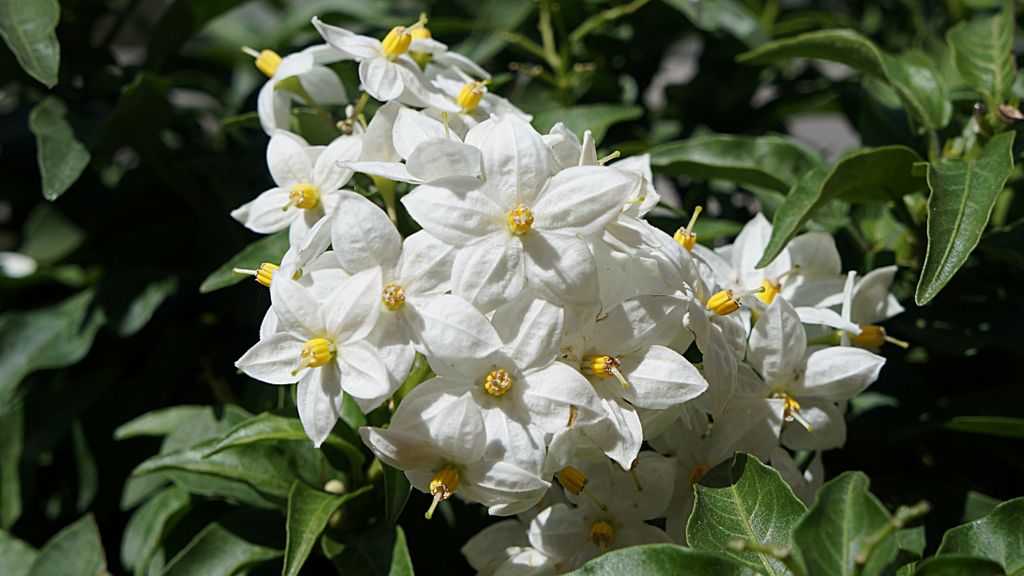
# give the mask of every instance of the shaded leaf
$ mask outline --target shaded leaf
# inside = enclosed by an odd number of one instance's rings
[[[999,13],[989,17],[978,18],[960,24],[947,31],[947,41],[953,49],[956,67],[965,83],[985,96],[990,106],[997,106],[1003,103],[1008,95],[1015,76],[1013,4],[1009,2],[1004,2],[1004,9]]]
[[[23,242],[19,251],[44,264],[53,264],[74,252],[86,240],[84,231],[61,214],[51,203],[38,203],[33,209],[26,220],[23,229]]]
[[[0,438],[4,438],[0,445],[0,528],[7,530],[20,518],[22,511],[22,500],[20,470],[20,464],[24,447],[24,407],[19,403],[0,415]]]
[[[76,417],[73,421],[71,426],[73,451],[78,475],[78,489],[76,501],[76,510],[80,513],[84,512],[90,505],[94,499],[99,489],[98,471],[94,457],[88,445],[80,419]]]
[[[665,0],[665,3],[684,13],[695,27],[708,32],[714,32],[720,30],[727,32],[745,44],[748,48],[753,48],[763,44],[769,40],[769,35],[765,32],[757,15],[743,3],[736,0],[717,0],[713,2],[695,2],[691,0]]]
[[[600,143],[608,129],[615,124],[639,118],[643,113],[643,109],[637,106],[612,105],[608,104],[588,104],[565,108],[551,108],[540,111],[535,115],[533,124],[540,132],[545,133],[558,122],[563,122],[568,129],[581,138],[586,129],[592,131],[595,142]]]
[[[168,276],[168,277],[149,283],[138,296],[133,299],[118,323],[117,330],[118,335],[125,337],[135,334],[145,326],[162,303],[169,297],[175,294],[178,288],[178,280],[176,276]]]
[[[349,500],[372,489],[372,485],[367,485],[352,493],[341,495],[332,494],[311,488],[300,481],[295,481],[288,496],[287,523],[287,541],[282,576],[298,576],[303,565],[333,514]]]
[[[648,544],[610,551],[590,561],[583,566],[569,573],[572,576],[621,576],[635,574],[642,574],[646,576],[672,576],[680,574],[702,574],[721,576],[752,576],[759,573],[750,569],[742,563],[728,557],[708,552],[693,550],[670,544]]]
[[[168,58],[178,53],[180,47],[185,41],[198,32],[211,20],[244,2],[244,0],[174,0],[156,23],[150,33],[146,51],[145,68],[152,70],[160,69]]]
[[[188,493],[177,487],[170,487],[163,490],[155,497],[146,502],[130,518],[124,530],[121,548],[121,562],[127,568],[133,570],[135,574],[145,574],[150,560],[161,544],[165,536],[188,510],[192,501]]]
[[[5,531],[0,530],[0,559],[3,559],[3,565],[5,572],[5,576],[27,576],[34,562],[38,555],[38,551]]]
[[[150,411],[118,427],[114,432],[114,440],[121,440],[145,436],[152,436],[173,438],[180,435],[187,440],[180,443],[174,443],[170,448],[180,448],[190,446],[199,441],[217,436],[251,416],[247,411],[235,405],[217,406],[182,405]]]
[[[927,227],[928,245],[924,264],[915,294],[915,302],[920,306],[932,300],[966,261],[979,242],[997,198],[1013,169],[1012,149],[1014,138],[1014,132],[1006,132],[993,137],[982,150],[979,158],[972,160],[948,159],[928,165],[927,180],[931,193],[929,197]]]
[[[288,248],[288,230],[283,230],[254,242],[239,252],[207,277],[200,286],[200,293],[209,293],[238,283],[252,277],[233,272],[233,268],[256,269],[264,262],[279,263],[282,257]]]
[[[57,0],[0,0],[0,36],[8,47],[12,51],[24,71],[50,89],[57,84],[60,59],[59,45],[55,30],[60,18],[60,7]]]
[[[79,177],[89,163],[90,155],[87,149],[77,140],[71,127],[65,119],[66,108],[61,100],[54,96],[49,96],[34,107],[29,116],[29,126],[36,138],[37,152],[37,159],[42,178],[42,195],[48,200],[53,201],[62,195]]]
[[[196,535],[167,565],[161,573],[165,576],[230,576],[240,573],[249,568],[281,558],[283,551],[255,543],[234,526],[227,526],[222,521],[209,525]]]
[[[413,576],[413,570],[403,530],[398,526],[390,526],[385,523],[378,523],[368,530],[339,541],[336,535],[330,534],[323,541],[324,553],[333,563],[340,574],[358,574],[364,576]]]
[[[99,529],[92,515],[88,514],[60,531],[41,548],[29,574],[31,576],[95,576],[106,573],[106,562],[105,553],[100,538]]]
[[[258,415],[239,424],[216,442],[210,449],[209,455],[234,447],[273,441],[298,441],[309,444],[310,441],[299,419],[286,417],[267,412]],[[365,458],[359,448],[344,440],[335,434],[330,434],[324,442],[324,447],[335,447],[346,455],[352,470],[357,471],[363,466]]]
[[[912,573],[915,576],[1005,576],[1006,572],[998,564],[986,559],[960,555],[952,555],[950,556],[937,556],[926,559],[918,563]]]
[[[1003,501],[981,493],[971,490],[967,494],[965,499],[963,517],[963,522],[970,522],[981,518],[991,513]]]
[[[944,427],[955,431],[1011,438],[1024,439],[1024,419],[1008,417],[980,416],[959,416],[946,423]]]
[[[999,564],[1009,574],[1018,574],[1024,571],[1024,496],[999,505],[986,517],[951,529],[946,531],[936,555],[957,554],[968,555],[988,559]]]
[[[410,496],[411,490],[411,485],[404,472],[381,462],[383,473],[385,492],[385,518],[388,524],[392,525],[396,524]]]

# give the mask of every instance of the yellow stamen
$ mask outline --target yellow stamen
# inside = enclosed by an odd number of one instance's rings
[[[523,235],[529,232],[534,222],[534,217],[531,210],[523,204],[519,204],[508,212],[507,219],[508,225],[512,234],[519,236]]]
[[[591,527],[587,537],[590,542],[601,548],[608,548],[611,544],[614,538],[614,528],[607,520],[598,520]]]
[[[308,183],[300,183],[292,186],[289,195],[290,204],[301,209],[307,209],[315,207],[319,201],[319,192],[316,187]]]
[[[784,410],[783,415],[784,421],[789,422],[796,421],[809,432],[813,432],[813,427],[800,413],[801,406],[795,398],[785,391],[777,391],[770,396],[776,399],[782,399],[784,403]]]
[[[740,299],[744,297],[765,292],[764,286],[755,289],[737,293],[728,289],[720,291],[712,296],[707,302],[707,308],[720,315],[727,315],[741,308]]]
[[[392,28],[382,41],[383,48],[386,55],[389,59],[394,59],[408,51],[413,38],[409,30],[403,26],[397,26]]]
[[[325,365],[333,359],[335,352],[333,344],[325,338],[313,338],[306,342],[303,346],[300,353],[301,365],[291,372],[293,376],[305,368],[317,368]]]
[[[241,51],[255,58],[255,65],[263,74],[269,78],[274,76],[282,60],[281,56],[272,50],[266,49],[258,52],[250,47],[243,46]]]
[[[614,357],[606,355],[600,355],[584,360],[584,372],[602,378],[617,378],[624,389],[628,388],[628,382],[624,377],[619,369],[621,365],[620,361]]]
[[[621,152],[617,150],[597,161],[598,165],[603,166],[608,162],[618,158],[621,156]]]
[[[266,262],[263,262],[258,269],[251,269],[233,268],[233,273],[252,275],[257,282],[262,285],[269,288],[271,284],[273,274],[279,269],[278,265]]]
[[[463,86],[457,98],[457,104],[462,107],[463,111],[468,112],[477,108],[483,96],[487,91],[486,87],[487,81],[470,81]]]
[[[432,503],[425,515],[425,519],[431,519],[437,506],[440,501],[449,499],[454,493],[458,485],[460,479],[460,475],[457,469],[453,466],[446,466],[436,473],[430,484],[430,492],[433,497]]]
[[[555,473],[555,477],[564,489],[577,496],[583,491],[589,480],[585,474],[576,468],[571,466],[567,466]]]
[[[382,293],[382,301],[384,306],[388,309],[393,311],[401,308],[404,304],[406,299],[404,287],[400,284],[388,282],[384,287]]]
[[[768,279],[764,279],[761,285],[764,290],[755,296],[760,300],[769,306],[774,300],[774,299],[781,289],[781,285],[777,282]]]
[[[688,480],[690,485],[693,486],[698,482],[706,475],[709,470],[706,466],[700,465],[695,465],[692,469]]]
[[[697,235],[693,232],[693,228],[697,220],[703,209],[701,206],[696,206],[688,224],[685,228],[680,227],[674,235],[674,240],[688,251],[692,251],[697,239]]]
[[[485,390],[490,394],[494,396],[502,396],[510,390],[513,383],[511,375],[505,369],[495,369],[488,374],[485,380],[484,385]]]
[[[892,337],[888,336],[884,327],[876,325],[860,325],[861,333],[857,335],[850,335],[851,342],[857,346],[861,347],[874,349],[881,348],[884,343],[888,342],[904,349],[909,348],[909,343]]]

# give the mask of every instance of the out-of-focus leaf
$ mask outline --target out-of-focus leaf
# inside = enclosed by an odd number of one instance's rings
[[[970,160],[948,159],[928,165],[927,178],[931,194],[928,201],[927,235],[928,245],[924,264],[915,294],[915,300],[918,305],[923,305],[932,300],[962,266],[981,238],[996,200],[1013,169],[1013,150],[1014,132],[1005,132],[994,137],[986,144],[978,158]]]
[[[411,485],[403,472],[381,462],[383,473],[385,492],[385,518],[388,524],[392,525],[396,524],[409,498],[411,491]]]
[[[1024,439],[1024,419],[1008,417],[980,416],[957,416],[945,424],[945,428],[961,432],[1020,439]]]
[[[1012,2],[1003,2],[1004,9],[993,16],[977,18],[960,24],[949,30],[946,37],[953,50],[956,67],[965,83],[986,97],[989,106],[997,106],[1005,101],[1013,83],[1016,70],[1014,51],[1014,11]]]
[[[740,540],[789,548],[792,544],[792,529],[806,509],[776,470],[763,464],[753,456],[742,453],[714,468],[694,486],[695,498],[694,507],[686,528],[687,542],[694,550],[724,553],[747,565],[751,570],[770,575],[783,575],[788,573],[783,563],[768,555],[750,551],[735,551],[728,548],[730,541]]]
[[[478,62],[486,61],[499,52],[507,43],[500,34],[496,34],[495,30],[516,30],[534,10],[534,4],[529,2],[510,2],[506,0],[482,0],[471,5],[477,8],[470,21],[475,30],[468,38],[457,46],[456,50]]]
[[[774,136],[755,137],[717,134],[712,134],[660,145],[650,150],[652,167],[659,172],[674,175],[684,175],[703,180],[710,179],[725,179],[741,184],[753,185],[780,192],[787,192],[810,170],[825,168],[819,156],[805,145],[793,139]]]
[[[79,419],[75,418],[71,426],[73,450],[78,477],[78,491],[76,501],[76,510],[80,513],[86,511],[97,494],[99,487],[98,473],[95,459],[90,449]]]
[[[106,559],[100,536],[99,529],[92,515],[88,514],[59,532],[41,548],[29,574],[31,576],[95,576],[106,573]]]
[[[38,555],[38,551],[5,531],[0,530],[0,559],[3,559],[3,565],[5,576],[27,576],[34,562]]]
[[[413,576],[413,570],[403,530],[398,526],[390,526],[385,523],[379,523],[368,530],[341,541],[334,539],[338,536],[332,534],[323,540],[324,553],[334,564],[340,574],[366,574],[396,576]]]
[[[862,552],[865,538],[874,535],[890,521],[890,515],[877,498],[868,491],[869,480],[862,472],[846,472],[823,485],[814,504],[797,524],[793,532],[793,538],[797,552],[802,558],[808,574],[853,575],[879,575],[897,554],[897,542],[895,536],[891,534],[876,544],[861,572],[856,563],[857,555]]]
[[[1024,270],[1024,220],[1018,220],[1001,229],[993,231],[985,235],[978,248],[993,256],[1001,259]]]
[[[66,218],[52,205],[48,203],[39,203],[30,213],[23,226],[23,241],[20,251],[43,264],[52,264],[57,262],[73,252],[81,245],[85,238],[85,234],[83,230]]]
[[[771,238],[757,267],[767,266],[785,247],[807,221],[823,206],[830,201],[839,200],[854,203],[895,200],[902,201],[902,196],[924,189],[926,185],[925,179],[912,173],[912,167],[922,159],[912,149],[902,146],[885,146],[857,152],[840,160],[822,181],[817,174],[808,177],[792,190],[774,214]]]
[[[282,576],[298,576],[306,560],[334,512],[351,499],[371,489],[373,485],[368,485],[352,493],[341,495],[332,494],[311,488],[297,480],[293,485],[288,498],[287,521],[287,541]]]
[[[200,286],[200,293],[209,293],[233,285],[251,277],[233,272],[233,268],[256,269],[264,262],[279,263],[282,257],[288,248],[288,238],[287,229],[254,242],[239,252],[207,277]]]
[[[53,201],[62,195],[80,176],[90,161],[90,155],[87,149],[77,140],[71,127],[65,119],[66,107],[60,99],[50,95],[34,107],[29,117],[29,126],[36,138],[37,152],[37,159],[42,178],[42,195],[48,200]]]
[[[990,514],[1003,501],[981,493],[971,490],[966,495],[962,520],[965,522],[972,522]]]
[[[190,507],[191,499],[188,493],[177,487],[168,487],[140,507],[129,520],[124,531],[121,548],[121,563],[138,575],[145,574],[151,558],[159,547],[165,536]]]
[[[29,311],[9,311],[0,316],[0,406],[8,404],[22,378],[37,370],[58,368],[72,365],[83,359],[91,347],[95,334],[105,321],[103,312],[89,308],[94,296],[93,290],[85,290],[53,306]]]
[[[1006,573],[999,564],[986,559],[962,555],[947,555],[931,557],[919,562],[911,573],[914,576],[1006,576]]]
[[[581,137],[586,130],[591,130],[596,143],[600,143],[608,129],[615,124],[639,118],[643,113],[642,107],[634,106],[613,105],[601,104],[588,104],[566,108],[555,108],[538,111],[534,118],[533,124],[540,132],[545,133],[558,122],[563,122],[570,131]]]
[[[150,283],[129,305],[127,310],[121,318],[117,328],[118,334],[124,338],[135,334],[145,326],[162,303],[169,297],[175,294],[178,288],[178,280],[176,276],[170,276]]]
[[[31,76],[49,88],[57,85],[60,60],[60,49],[55,30],[60,18],[60,7],[57,0],[0,0],[0,36],[8,47],[13,52],[22,68]]]
[[[114,440],[121,440],[143,436],[172,437],[181,432],[185,431],[186,442],[174,444],[168,448],[181,448],[190,446],[199,441],[217,436],[251,416],[247,411],[234,405],[220,406],[181,405],[155,410],[142,415],[118,427],[114,432]]]
[[[285,417],[270,413],[263,413],[241,423],[212,445],[210,455],[230,448],[272,441],[297,441],[309,444],[309,439],[299,419]],[[359,470],[363,465],[365,458],[359,448],[332,433],[324,442],[324,446],[336,448],[345,454],[353,470]]]
[[[22,512],[22,500],[20,474],[20,463],[24,446],[24,407],[19,403],[0,414],[0,438],[4,438],[0,445],[0,528],[7,530],[18,520]]]
[[[150,70],[160,69],[168,57],[178,53],[179,49],[184,42],[198,32],[211,20],[242,3],[244,0],[175,0],[165,11],[150,33],[146,51],[145,67]]]
[[[924,526],[919,526],[911,528],[905,528],[896,532],[896,540],[898,551],[894,566],[901,566],[922,559],[926,545],[926,536]]]
[[[1024,496],[998,505],[991,513],[983,518],[951,529],[946,532],[936,554],[940,556],[947,554],[963,554],[988,559],[1001,565],[1007,574],[1020,574],[1024,568]]]
[[[167,565],[162,572],[163,576],[231,576],[236,574],[245,573],[247,569],[281,558],[284,551],[252,542],[236,528],[217,522],[209,525],[196,535]]]
[[[760,20],[756,14],[742,2],[735,0],[716,0],[712,2],[696,2],[692,0],[665,0],[666,4],[670,5],[686,15],[693,25],[700,29],[708,32],[725,31],[744,43],[749,48],[754,48],[763,44],[769,40],[769,36],[762,27]]]
[[[583,566],[569,573],[570,576],[621,576],[637,574],[648,576],[672,576],[684,574],[727,576],[752,576],[759,573],[748,568],[745,564],[726,556],[704,551],[698,551],[671,544],[647,544],[612,551],[590,561]]]

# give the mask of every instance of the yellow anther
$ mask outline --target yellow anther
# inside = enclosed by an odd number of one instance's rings
[[[466,112],[471,111],[477,108],[483,96],[487,90],[485,81],[470,81],[463,86],[457,98],[458,105]]]
[[[576,468],[571,466],[567,466],[555,473],[555,477],[564,489],[577,496],[583,491],[589,480],[585,474]]]
[[[761,293],[765,291],[764,285],[759,288],[742,292],[737,292],[728,289],[720,291],[712,296],[707,302],[707,308],[720,315],[727,315],[733,313],[741,307],[740,300],[744,297]]]
[[[290,204],[301,209],[307,209],[312,208],[318,204],[319,200],[319,193],[316,187],[308,183],[300,183],[292,186],[289,195]]]
[[[529,232],[534,222],[534,217],[532,212],[528,207],[523,204],[519,204],[508,212],[507,219],[508,225],[510,230],[513,234],[518,236],[523,235]]]
[[[258,269],[250,269],[234,268],[232,272],[239,274],[245,274],[253,276],[256,281],[262,285],[269,288],[271,284],[273,275],[279,268],[277,265],[267,262],[262,263]]]
[[[608,548],[611,544],[614,538],[615,533],[612,524],[605,520],[597,520],[591,527],[587,537],[590,542],[601,548]]]
[[[513,379],[509,373],[503,369],[495,369],[487,375],[484,383],[484,387],[487,392],[494,396],[502,396],[510,390],[513,383]]]
[[[791,422],[795,420],[809,432],[813,432],[813,427],[800,413],[801,407],[799,402],[791,395],[785,391],[777,391],[771,394],[771,398],[783,400],[783,417],[785,422]]]
[[[689,485],[693,486],[698,482],[706,475],[709,470],[708,468],[702,465],[695,465],[692,469],[689,476]]]
[[[335,350],[333,345],[329,340],[322,338],[314,338],[307,341],[303,346],[300,353],[301,364],[292,372],[292,376],[297,375],[303,368],[315,368],[323,366],[330,362],[334,358]]]
[[[697,235],[693,232],[693,228],[698,217],[702,211],[702,206],[697,206],[694,211],[688,224],[685,228],[680,227],[674,235],[674,240],[688,251],[692,251],[697,239]]]
[[[602,378],[617,378],[624,388],[628,388],[628,383],[619,369],[621,365],[620,361],[616,357],[605,355],[598,355],[593,357],[584,359],[583,372]]]
[[[407,52],[413,39],[409,29],[403,26],[397,26],[392,28],[382,41],[383,48],[385,53],[388,58],[393,59]]]
[[[382,293],[382,301],[384,306],[390,310],[399,310],[404,304],[406,299],[404,286],[396,283],[387,283],[384,287]]]
[[[274,51],[266,49],[258,52],[250,47],[243,46],[241,51],[255,58],[255,65],[262,73],[268,77],[273,77],[282,61],[282,57]]]
[[[764,279],[761,285],[764,290],[755,296],[765,304],[769,305],[773,302],[776,296],[779,292],[781,288],[781,284],[777,282],[768,279]]]
[[[410,33],[412,40],[432,39],[432,34],[426,26],[423,26],[410,30]]]
[[[460,475],[457,469],[453,466],[446,466],[437,472],[430,483],[430,493],[433,497],[432,503],[425,515],[426,519],[431,519],[438,503],[443,500],[449,499],[454,493],[457,488],[460,479]]]
[[[881,348],[883,344],[887,342],[905,349],[909,348],[909,343],[892,337],[888,335],[884,327],[876,325],[860,325],[861,333],[857,335],[850,335],[850,339],[853,344],[860,347],[874,349]]]

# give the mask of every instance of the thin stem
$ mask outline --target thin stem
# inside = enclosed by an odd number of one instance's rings
[[[570,33],[569,38],[570,45],[574,45],[582,40],[588,35],[594,31],[615,20],[631,14],[647,4],[651,0],[635,0],[627,4],[607,9],[595,15],[591,16]]]
[[[778,560],[784,564],[794,576],[805,576],[803,569],[793,556],[789,548],[767,543],[763,544],[755,542],[743,540],[734,540],[728,543],[727,547],[734,551],[749,551],[770,556]]]
[[[538,26],[541,36],[545,59],[557,76],[562,77],[564,72],[564,63],[559,55],[554,36],[551,17],[551,9],[549,0],[540,0],[540,12]]]
[[[900,506],[895,513],[885,525],[874,533],[864,538],[859,551],[855,559],[854,575],[858,576],[863,573],[865,567],[876,547],[892,534],[904,527],[906,523],[923,516],[930,511],[930,504],[926,501],[921,501],[910,507]]]
[[[501,39],[510,44],[516,45],[524,49],[539,58],[546,60],[546,55],[543,47],[522,34],[501,29],[494,29],[494,31]]]

